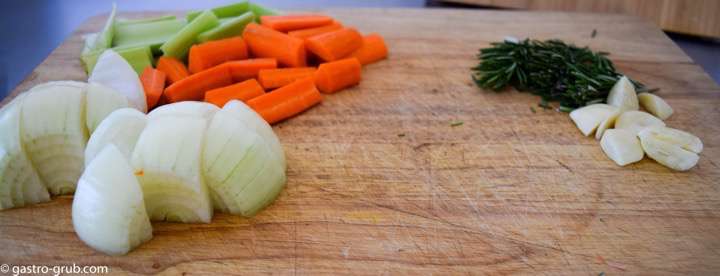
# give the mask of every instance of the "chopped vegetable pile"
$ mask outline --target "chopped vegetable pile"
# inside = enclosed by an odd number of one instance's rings
[[[169,221],[189,223],[209,223],[215,211],[250,217],[272,203],[285,186],[287,165],[281,144],[270,125],[303,112],[323,100],[320,93],[334,93],[360,83],[362,66],[385,58],[388,51],[382,38],[376,34],[364,35],[325,15],[278,15],[272,10],[245,1],[208,10],[189,12],[185,20],[171,16],[134,20],[116,19],[115,5],[101,32],[88,35],[80,58],[89,74],[88,82],[60,81],[41,84],[20,95],[0,110],[0,210],[49,201],[51,195],[74,194],[72,212],[73,225],[80,239],[92,248],[110,255],[122,255],[152,238],[152,221]]]
[[[92,71],[100,53],[109,47],[126,59],[141,77],[147,98],[148,111],[164,104],[185,101],[205,101],[221,107],[230,100],[234,99],[246,102],[272,124],[293,116],[323,101],[319,93],[334,93],[360,83],[363,66],[386,58],[388,51],[383,38],[375,32],[364,36],[354,28],[346,26],[329,16],[314,14],[297,14],[283,15],[249,2],[244,1],[203,11],[190,11],[184,20],[171,16],[137,20],[115,19],[115,7],[101,32],[87,36],[81,59],[88,72]]]

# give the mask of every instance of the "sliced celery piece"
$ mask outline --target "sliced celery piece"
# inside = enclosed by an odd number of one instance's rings
[[[125,48],[143,46],[150,46],[152,51],[159,54],[159,47],[168,40],[185,26],[185,22],[174,17],[161,20],[157,20],[131,23],[120,23],[116,24],[113,46]]]
[[[115,22],[116,26],[121,25],[126,25],[139,24],[155,22],[170,20],[177,20],[176,16],[172,15],[167,15],[163,16],[151,18],[131,19],[119,19]]]
[[[278,15],[279,13],[278,11],[265,7],[255,3],[250,3],[249,6],[250,11],[254,13],[256,17],[256,21],[260,23],[260,17],[264,15]]]
[[[149,46],[142,46],[138,47],[134,47],[126,49],[123,51],[118,53],[131,65],[139,76],[145,68],[149,66],[152,67],[153,57],[152,52]]]
[[[95,39],[93,46],[92,45],[91,50],[103,50],[111,47],[114,33],[115,20],[116,12],[116,5],[117,4],[113,3],[111,12],[101,32],[100,31]]]
[[[81,54],[85,54],[93,51],[92,47],[93,48],[98,36],[98,33],[88,33],[90,34],[83,35],[84,43],[83,49],[81,53]]]
[[[219,19],[221,21],[220,25],[212,29],[206,31],[197,36],[197,42],[204,42],[212,40],[216,40],[234,36],[239,36],[243,31],[246,25],[250,23],[255,19],[255,15],[251,12],[248,12],[236,17]]]
[[[245,0],[236,3],[217,7],[210,10],[219,18],[233,17],[241,15],[249,11],[250,6],[247,0]],[[191,11],[187,13],[186,17],[186,21],[191,22],[204,11]]]
[[[189,49],[196,40],[197,35],[205,31],[213,28],[219,25],[218,18],[209,10],[202,13],[194,20],[186,25],[166,42],[160,47],[164,55],[175,57],[180,59],[184,59]]]
[[[141,46],[139,47],[131,47],[121,48],[123,47],[111,48],[115,51],[127,61],[139,75],[147,66],[152,66],[153,57],[149,46]],[[101,50],[97,50],[82,54],[81,56],[81,60],[84,65],[87,73],[92,72],[93,69],[100,55],[105,49]]]

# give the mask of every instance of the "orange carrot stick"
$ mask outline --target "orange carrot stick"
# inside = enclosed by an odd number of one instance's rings
[[[265,92],[258,82],[254,79],[248,79],[248,80],[228,86],[210,90],[205,93],[205,101],[216,105],[221,108],[230,100],[239,100],[245,102],[251,99],[264,94]]]
[[[323,99],[315,86],[312,78],[308,78],[298,80],[288,85],[252,99],[246,103],[262,116],[268,123],[272,124],[296,115],[318,103]]]
[[[246,27],[243,33],[243,37],[249,48],[251,53],[256,57],[276,58],[280,64],[290,67],[302,67],[306,66],[306,54],[303,40],[299,39],[266,27],[253,23],[249,23]]]
[[[166,74],[166,81],[168,85],[178,81],[187,77],[189,73],[187,69],[183,63],[177,59],[167,56],[162,56],[158,59],[156,69],[161,71]]]
[[[315,75],[315,82],[319,90],[324,93],[333,93],[359,83],[361,79],[361,63],[355,58],[349,58],[321,64],[318,69]]]
[[[201,44],[194,45],[190,48],[188,60],[190,73],[196,73],[227,61],[246,59],[248,56],[246,44],[242,38],[238,36],[219,40],[206,42]]]
[[[362,36],[353,28],[344,28],[339,30],[313,36],[305,40],[307,49],[325,61],[334,61],[345,57],[361,47],[363,42]]]
[[[264,89],[269,89],[276,88],[284,86],[293,82],[300,79],[313,76],[314,72],[316,71],[316,67],[299,67],[297,68],[266,69],[259,71],[258,76],[258,80]]]
[[[331,17],[322,15],[266,15],[260,17],[261,24],[269,28],[282,32],[286,32],[301,29],[312,28],[332,24],[333,20]]]
[[[238,61],[232,61],[224,63],[223,66],[228,67],[234,82],[240,82],[251,78],[255,78],[258,76],[258,72],[263,69],[272,69],[277,68],[277,60],[272,58],[260,58],[256,59],[250,59]]]
[[[196,100],[198,101],[202,100],[206,91],[232,84],[232,79],[227,66],[219,65],[189,76],[167,87],[164,94],[168,102],[172,103],[182,101]]]
[[[349,56],[357,58],[362,65],[366,65],[386,58],[388,54],[388,50],[384,42],[384,40],[379,34],[373,33],[363,37],[363,43],[361,47]]]
[[[166,74],[161,71],[152,68],[152,66],[147,66],[140,75],[140,79],[144,89],[146,97],[147,106],[148,110],[154,108],[161,97],[165,87],[166,78]]]
[[[317,35],[329,32],[338,30],[343,28],[342,24],[338,22],[333,22],[332,24],[313,28],[310,28],[293,31],[288,32],[288,35],[302,39],[305,39]]]

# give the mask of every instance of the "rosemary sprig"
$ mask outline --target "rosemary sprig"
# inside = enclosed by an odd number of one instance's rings
[[[610,89],[622,75],[617,72],[613,64],[607,57],[608,53],[602,52],[594,52],[586,47],[582,48],[556,40],[541,41],[527,39],[519,42],[509,41],[492,43],[492,47],[481,49],[477,57],[481,62],[473,70],[472,78],[478,86],[499,91],[508,86],[514,87],[520,91],[528,91],[542,97],[543,102],[552,101],[558,101],[562,110],[570,110],[593,103],[605,102]],[[638,89],[645,90],[645,86],[638,82],[632,81]]]

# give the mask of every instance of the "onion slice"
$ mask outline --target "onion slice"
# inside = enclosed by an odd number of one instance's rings
[[[133,152],[131,162],[142,188],[148,213],[153,221],[172,221],[189,223],[194,222],[210,222],[213,211],[209,195],[201,171],[201,158],[204,136],[207,124],[204,118],[166,116],[148,121],[148,125],[141,134]]]
[[[85,119],[85,84],[74,82],[50,82],[31,89],[23,99],[21,111],[20,127],[22,142],[33,165],[50,192],[55,195],[66,194],[72,194],[84,167],[84,150],[88,137]]]
[[[219,210],[248,217],[252,216],[261,210],[275,199],[286,183],[285,165],[279,162],[266,140],[235,117],[230,110],[223,109],[215,114],[207,130],[203,160],[203,170],[207,184],[211,191],[214,207]]]
[[[219,109],[218,107],[212,104],[204,102],[188,101],[175,103],[161,106],[148,113],[148,120],[153,120],[164,117],[188,117],[203,118],[209,121],[212,117]]]
[[[122,108],[114,111],[102,121],[96,130],[91,136],[85,150],[85,165],[89,164],[96,155],[108,144],[114,144],[123,155],[129,159],[133,151],[137,141],[140,135],[147,123],[146,115],[132,108]]]
[[[270,147],[278,162],[280,163],[284,170],[286,166],[285,154],[279,139],[273,131],[271,126],[258,114],[252,109],[241,101],[233,100],[226,104],[223,108],[226,112],[242,122],[251,129],[261,136]]]
[[[136,72],[126,60],[116,52],[112,50],[105,50],[100,56],[93,70],[88,79],[88,83],[98,83],[110,88],[124,95],[128,100],[132,107],[144,113],[147,112],[146,98],[142,84]]]
[[[136,247],[152,238],[152,228],[145,209],[142,191],[125,156],[113,145],[107,145],[89,164],[79,181],[72,205],[72,219],[74,228],[80,239],[94,249],[110,255],[123,255]]]
[[[90,134],[92,134],[101,122],[111,113],[116,109],[130,107],[130,103],[126,97],[113,89],[97,83],[91,83],[87,85],[86,106],[87,107],[86,114],[86,125]]]
[[[27,204],[32,204],[49,201],[50,197],[46,188],[27,156],[25,149],[21,144],[20,129],[20,113],[22,100],[26,94],[22,94],[6,105],[0,114],[0,210],[10,208],[23,206]]]

